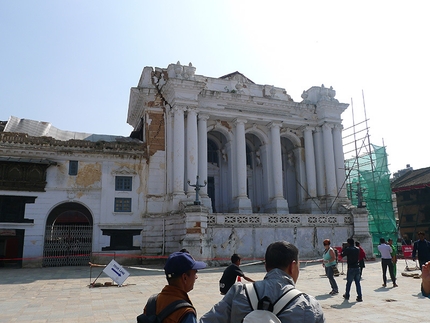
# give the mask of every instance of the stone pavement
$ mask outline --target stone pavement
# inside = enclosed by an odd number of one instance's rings
[[[162,271],[154,269],[148,270],[141,270],[125,267],[131,274],[122,287],[113,286],[88,288],[103,268],[93,267],[90,280],[90,267],[58,267],[56,268],[26,268],[20,269],[0,268],[1,285],[0,290],[0,322],[136,322],[136,316],[141,313],[148,297],[152,294],[160,291],[166,282]],[[398,260],[398,288],[393,288],[390,281],[387,288],[383,288],[380,261],[367,262],[363,274],[362,286],[364,302],[356,303],[355,284],[352,285],[350,301],[344,301],[342,297],[346,281],[346,264],[343,264],[343,274],[336,278],[341,292],[335,296],[329,296],[330,286],[320,263],[302,262],[300,276],[296,287],[302,291],[315,296],[323,308],[327,322],[397,322],[401,321],[430,322],[430,300],[421,296],[420,289],[420,279],[402,276],[401,272],[405,269],[405,260]],[[194,290],[190,292],[190,296],[197,310],[199,316],[209,310],[213,304],[221,299],[218,289],[218,281],[224,268],[218,267],[199,271]],[[264,265],[240,266],[248,276],[254,279],[262,279],[264,275]],[[96,281],[103,283],[112,281],[103,273]],[[414,262],[408,261],[409,267]],[[342,264],[338,269],[342,272]]]

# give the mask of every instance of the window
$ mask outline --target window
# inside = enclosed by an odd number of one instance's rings
[[[115,190],[118,191],[132,191],[132,177],[128,176],[116,176],[115,179]]]
[[[131,198],[115,198],[115,202],[114,209],[115,212],[131,212]]]
[[[76,176],[78,172],[78,161],[69,161],[69,175],[72,176]]]
[[[209,163],[218,164],[219,160],[218,159],[218,148],[216,144],[212,140],[208,139],[207,143],[208,147],[208,154],[207,158]]]
[[[110,236],[110,245],[101,249],[104,250],[136,250],[141,249],[137,246],[133,246],[133,236],[140,235],[140,230],[124,230],[106,229],[102,229],[103,235],[107,235]]]

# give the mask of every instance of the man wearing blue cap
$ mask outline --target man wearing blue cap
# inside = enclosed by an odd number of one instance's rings
[[[168,283],[157,296],[155,313],[158,315],[169,305],[176,301],[180,302],[184,301],[190,304],[184,306],[180,306],[170,314],[163,320],[163,323],[171,323],[175,322],[184,323],[197,323],[197,314],[187,293],[193,289],[197,276],[197,271],[206,267],[205,262],[197,261],[188,253],[184,252],[175,252],[170,255],[167,260],[164,269]],[[147,313],[148,307],[148,303],[145,308],[144,313]]]

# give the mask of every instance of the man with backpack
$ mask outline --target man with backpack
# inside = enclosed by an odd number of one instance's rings
[[[150,297],[146,305],[143,313],[137,317],[137,322],[148,323],[157,323],[161,322],[168,323],[197,323],[197,318],[196,311],[187,293],[191,291],[197,278],[197,271],[206,267],[205,262],[196,261],[188,252],[175,252],[170,255],[167,260],[164,268],[168,285],[165,286],[160,293]]]
[[[298,249],[292,244],[285,241],[278,241],[269,245],[266,251],[265,258],[265,265],[267,273],[264,280],[256,282],[252,284],[234,284],[220,302],[215,305],[212,309],[200,318],[200,323],[220,323],[261,322],[270,320],[284,323],[291,322],[315,323],[325,322],[324,314],[320,305],[314,297],[303,293],[294,288],[299,275],[299,270]]]

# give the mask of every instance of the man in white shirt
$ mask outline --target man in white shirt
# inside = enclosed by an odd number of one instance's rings
[[[390,276],[393,283],[393,287],[399,287],[396,283],[396,278],[394,274],[392,258],[391,253],[392,253],[392,249],[390,245],[386,244],[385,240],[384,238],[380,238],[380,245],[378,245],[378,249],[381,255],[381,261],[383,277],[383,287],[386,287],[387,279],[386,272],[388,266]]]

